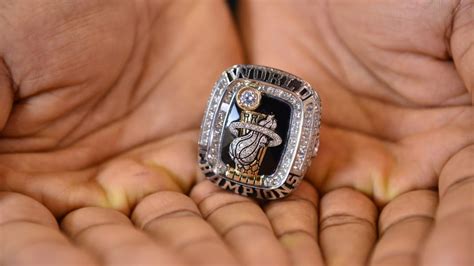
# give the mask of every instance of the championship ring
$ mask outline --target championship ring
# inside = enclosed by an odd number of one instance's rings
[[[318,149],[321,111],[321,104],[319,96],[307,82],[289,73],[273,68],[255,65],[236,65],[223,72],[215,84],[210,96],[205,114],[202,122],[199,143],[199,166],[206,177],[220,187],[241,195],[270,200],[286,197],[298,186]]]

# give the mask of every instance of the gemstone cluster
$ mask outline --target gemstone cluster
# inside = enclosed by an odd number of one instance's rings
[[[306,82],[288,73],[275,69],[260,66],[244,65],[239,65],[226,70],[216,83],[209,99],[205,115],[201,127],[201,133],[199,141],[199,149],[200,165],[203,172],[211,181],[224,188],[243,195],[252,196],[270,199],[282,197],[291,191],[303,177],[313,158],[316,154],[319,143],[319,133],[321,110],[321,103],[318,95]],[[238,179],[230,180],[226,176],[229,172],[229,160],[224,158],[227,153],[228,146],[224,144],[230,138],[235,138],[242,135],[237,130],[251,130],[261,133],[262,137],[267,136],[267,155],[262,155],[263,164],[272,157],[275,165],[270,174],[262,174],[262,184],[250,183]],[[242,116],[246,112],[253,115],[252,111],[264,115],[258,119],[263,120],[267,116],[277,115],[276,126],[272,128],[264,128],[258,125],[258,121],[251,123],[242,123],[237,112]],[[272,101],[276,103],[281,102],[282,106],[290,106],[289,110],[288,119],[277,114],[282,112],[279,107],[273,106]],[[269,144],[272,140],[280,138],[278,134],[282,135],[285,139],[280,139],[277,148]],[[232,128],[234,134],[228,134]],[[280,130],[286,129],[284,135]],[[280,133],[274,131],[279,129]]]

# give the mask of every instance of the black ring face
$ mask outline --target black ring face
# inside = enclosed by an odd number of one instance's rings
[[[319,140],[320,110],[321,110],[319,97],[306,82],[288,73],[267,67],[250,65],[238,65],[226,70],[217,82],[211,95],[201,128],[201,136],[199,142],[199,163],[204,174],[220,187],[242,195],[268,199],[274,199],[286,196],[298,185],[316,151]]]
[[[258,175],[272,175],[276,170],[281,161],[284,150],[288,142],[287,139],[291,116],[291,106],[287,103],[276,98],[263,95],[260,106],[254,111],[263,114],[269,114],[274,116],[277,122],[277,126],[274,132],[282,138],[282,144],[274,147],[268,147],[263,157],[262,162],[259,168]],[[239,121],[244,110],[237,105],[235,101],[233,101],[228,115],[226,121],[222,140],[223,146],[221,154],[222,161],[230,166],[235,167],[235,163],[232,159],[229,153],[229,147],[231,143],[236,137],[232,135],[229,129],[229,126],[232,122]]]

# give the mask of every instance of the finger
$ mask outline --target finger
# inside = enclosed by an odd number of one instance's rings
[[[257,203],[248,198],[227,192],[217,187],[209,181],[203,181],[195,186],[191,193],[191,197],[197,204],[203,216],[226,241],[237,258],[243,265],[285,265],[289,263],[288,259],[283,248],[279,243],[265,214]]]
[[[95,259],[90,255],[76,247],[70,244],[68,240],[60,233],[55,219],[51,213],[42,205],[36,201],[20,194],[7,192],[0,192],[0,265],[69,265],[73,264],[84,265],[96,265]]]
[[[321,200],[320,218],[319,231],[320,243],[326,263],[329,265],[365,265],[376,239],[376,229],[377,209],[372,201],[360,192],[347,188],[341,188],[328,193]]]
[[[373,254],[371,258],[371,265],[416,265],[421,248],[425,241],[433,222],[434,215],[437,205],[437,196],[436,192],[425,190],[419,190],[406,193],[396,198],[387,205],[383,210],[379,218],[379,233],[380,237]]]
[[[134,228],[130,220],[123,214],[115,210],[96,207],[86,207],[72,212],[63,219],[61,226],[68,236],[80,245],[88,249],[97,255],[105,265],[125,265],[154,264],[158,263],[166,265],[173,265],[182,263],[178,256],[169,249],[156,243],[144,233]]]
[[[318,197],[316,190],[307,182],[303,182],[294,193],[287,198],[277,201],[272,201],[265,206],[265,212],[269,219],[275,233],[279,239],[281,244],[285,247],[289,255],[293,265],[323,265],[322,255],[317,240],[318,215],[317,211]]]
[[[231,253],[217,233],[202,217],[195,203],[188,197],[181,193],[171,192],[158,192],[143,199],[136,207],[132,215],[132,219],[136,226],[151,235],[155,240],[170,245],[191,263],[194,265],[228,265],[237,264]]]
[[[91,206],[112,208],[128,214],[133,207],[146,195],[162,190],[183,191],[189,191],[195,177],[194,163],[197,155],[194,148],[196,132],[185,132],[147,144],[141,147],[134,149],[118,158],[113,159],[99,167],[94,167],[79,171],[66,171],[54,173],[48,171],[43,174],[37,174],[32,178],[29,172],[39,172],[35,169],[26,169],[25,173],[14,171],[0,164],[0,171],[6,175],[0,175],[0,189],[16,191],[30,195],[49,208],[56,217],[61,217],[78,208]],[[62,158],[67,155],[53,153],[54,162],[63,162],[56,158]],[[15,157],[15,163],[26,160]],[[38,158],[28,158],[34,161],[44,162]],[[4,159],[0,154],[0,162],[5,163]]]
[[[421,260],[424,265],[474,265],[474,256],[472,250],[474,250],[474,233],[473,229],[474,219],[474,169],[472,166],[474,155],[474,144],[460,151],[447,162],[440,175],[439,186],[439,204],[435,219],[436,223],[423,251]]]

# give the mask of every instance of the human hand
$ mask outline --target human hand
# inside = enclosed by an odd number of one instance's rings
[[[38,202],[20,194],[8,192],[0,193],[0,206],[5,214],[0,217],[0,227],[2,234],[8,241],[2,242],[3,246],[0,261],[5,265],[44,264],[50,265],[147,264],[178,265],[182,264],[205,265],[234,265],[240,263],[247,265],[286,265],[293,261],[310,265],[322,259],[315,239],[317,234],[317,196],[313,187],[305,183],[288,199],[270,203],[263,209],[253,200],[223,191],[206,180],[194,187],[190,198],[181,193],[166,191],[157,192],[142,199],[134,209],[129,218],[122,213],[108,208],[92,207],[80,208],[67,214],[58,225],[52,214]]]
[[[410,3],[395,1],[273,1],[271,6],[265,1],[243,1],[240,8],[239,19],[245,45],[251,63],[270,65],[296,74],[308,81],[318,90],[323,101],[323,121],[319,154],[307,176],[308,180],[324,193],[340,187],[353,187],[371,197],[380,206],[390,202],[379,218],[379,233],[385,232],[380,239],[372,256],[372,262],[402,264],[418,261],[423,245],[425,250],[421,258],[427,264],[456,265],[473,263],[471,252],[474,239],[472,232],[474,221],[473,202],[474,114],[472,106],[472,92],[474,88],[474,50],[473,1],[431,1]],[[339,262],[343,248],[338,247],[328,259],[329,264]],[[440,202],[430,193],[425,190],[438,187]],[[341,256],[347,259],[342,265],[355,263],[351,256]],[[360,239],[372,239],[372,234],[359,235]],[[434,228],[429,219],[436,210]],[[369,254],[370,250],[361,249],[360,254]],[[362,256],[362,264],[369,258]],[[340,244],[348,242],[344,237]],[[356,248],[357,242],[350,242]],[[387,223],[398,224],[391,227]]]
[[[386,132],[384,130],[388,125],[379,125],[374,129],[367,126],[367,122],[359,117],[351,117],[343,121],[337,121],[339,115],[334,114],[335,111],[344,111],[343,108],[334,109],[332,106],[345,103],[340,99],[347,99],[349,103],[351,97],[343,94],[349,89],[344,86],[339,90],[342,94],[331,97],[332,90],[338,91],[334,80],[331,82],[331,75],[323,71],[321,76],[310,76],[307,73],[317,73],[321,69],[311,65],[311,68],[306,64],[307,57],[305,53],[292,55],[288,60],[279,61],[269,49],[278,49],[280,44],[283,47],[297,47],[285,42],[299,39],[283,38],[288,40],[267,44],[266,51],[259,51],[255,56],[255,49],[251,47],[249,49],[250,58],[254,62],[275,66],[301,75],[315,86],[320,91],[324,102],[324,117],[328,118],[322,131],[322,145],[320,154],[315,163],[314,170],[308,174],[311,181],[321,187],[326,194],[321,201],[321,217],[317,219],[317,209],[311,204],[317,202],[317,196],[311,187],[304,184],[292,198],[301,197],[305,199],[293,201],[290,199],[281,202],[273,202],[262,209],[253,201],[217,190],[214,192],[214,187],[206,185],[207,182],[194,188],[192,197],[198,203],[199,209],[207,222],[205,223],[202,218],[195,218],[198,221],[194,222],[192,218],[185,220],[183,227],[178,226],[165,227],[170,231],[161,231],[160,226],[150,226],[152,229],[143,228],[143,221],[139,220],[137,212],[141,209],[144,214],[174,209],[171,206],[159,205],[171,201],[180,203],[180,200],[172,198],[175,196],[183,198],[181,203],[174,206],[178,209],[190,208],[195,212],[196,208],[185,196],[171,192],[158,192],[141,201],[141,198],[160,190],[188,191],[193,181],[194,153],[193,137],[189,137],[189,144],[181,144],[186,138],[179,134],[175,139],[173,134],[187,127],[179,124],[176,128],[164,127],[166,118],[157,119],[156,127],[146,124],[154,128],[156,135],[149,138],[168,145],[149,146],[127,154],[115,151],[120,150],[118,146],[109,150],[109,145],[104,145],[111,154],[117,154],[117,158],[104,164],[100,163],[89,172],[81,169],[84,166],[76,161],[85,159],[101,157],[94,153],[84,154],[84,150],[80,149],[72,159],[59,162],[57,153],[54,159],[47,160],[48,156],[27,153],[26,161],[23,154],[21,157],[12,157],[12,154],[4,155],[0,159],[7,161],[1,178],[3,188],[17,191],[33,196],[53,211],[56,216],[62,216],[70,211],[84,206],[105,206],[121,210],[124,213],[129,213],[136,202],[141,202],[131,215],[136,226],[150,233],[151,238],[166,240],[173,251],[164,251],[163,244],[156,246],[156,243],[150,240],[150,236],[143,236],[143,232],[134,230],[128,218],[121,216],[119,213],[101,208],[83,208],[71,213],[62,222],[61,227],[75,242],[86,247],[93,255],[81,253],[79,256],[93,264],[94,257],[98,257],[101,262],[123,261],[124,257],[109,257],[119,255],[123,250],[124,254],[134,254],[133,258],[144,258],[143,262],[157,260],[176,264],[182,261],[175,253],[181,251],[180,246],[175,244],[186,245],[191,238],[181,242],[178,241],[188,234],[181,234],[183,230],[178,228],[201,228],[201,226],[209,229],[203,229],[208,234],[204,236],[220,243],[215,244],[220,252],[213,252],[212,255],[225,254],[219,258],[208,254],[211,252],[202,252],[211,248],[206,248],[205,243],[200,242],[194,247],[202,257],[181,254],[185,261],[190,260],[196,262],[200,257],[205,261],[231,262],[240,261],[249,264],[253,263],[270,262],[281,263],[298,262],[298,259],[306,258],[305,261],[311,264],[321,263],[323,255],[328,264],[351,262],[352,264],[365,264],[376,240],[377,225],[377,211],[374,204],[360,193],[350,189],[336,189],[343,186],[350,186],[374,196],[378,203],[390,202],[383,212],[389,213],[380,219],[379,231],[392,232],[391,235],[400,236],[399,241],[388,241],[386,232],[378,243],[375,254],[383,254],[382,251],[399,251],[401,249],[383,248],[382,243],[406,243],[407,236],[420,241],[410,241],[415,245],[408,247],[409,252],[415,252],[419,250],[427,231],[431,226],[429,219],[416,219],[420,213],[432,217],[437,200],[433,193],[421,190],[395,197],[403,192],[437,185],[437,175],[424,178],[427,170],[420,169],[421,172],[410,172],[418,167],[409,166],[409,160],[393,163],[394,168],[401,167],[407,174],[397,172],[403,179],[397,178],[397,175],[386,176],[388,183],[387,187],[375,181],[380,181],[380,170],[390,172],[385,158],[405,154],[418,158],[418,153],[412,154],[410,152],[417,149],[420,154],[429,155],[431,159],[426,161],[438,161],[431,158],[432,155],[439,155],[438,147],[431,148],[436,154],[426,153],[426,146],[411,148],[408,146],[421,140],[431,140],[435,142],[442,137],[430,136],[435,139],[427,138],[430,128],[443,128],[442,135],[456,138],[455,141],[445,141],[446,147],[442,149],[446,153],[453,149],[453,143],[462,142],[468,131],[462,127],[468,120],[470,110],[464,111],[467,107],[462,96],[447,105],[461,105],[453,108],[434,108],[435,113],[398,109],[382,116],[389,116],[391,124],[400,117],[396,114],[409,114],[410,120],[419,121],[422,119],[420,126],[427,126],[425,129],[414,124],[409,130],[405,127],[410,123],[402,124],[395,130],[393,126]],[[471,175],[461,175],[462,171],[471,169],[461,163],[469,163],[469,150],[451,158],[452,167],[447,170],[444,187],[450,186],[458,178]],[[105,223],[125,223],[128,229],[118,226],[119,229],[97,226],[95,233],[84,233],[82,239],[77,238],[77,231],[101,220]],[[456,199],[453,204],[446,201],[444,208],[450,212],[467,205],[458,205],[460,201],[466,204],[470,202],[465,200],[470,194],[456,193],[461,199]],[[123,150],[128,150],[145,141],[143,135],[125,133],[124,136],[136,136],[142,140],[130,141]],[[407,225],[406,220],[417,224],[416,233],[405,230],[394,235],[393,231]],[[462,114],[458,121],[449,121],[448,125],[438,118],[439,109],[450,119],[454,114]],[[179,110],[173,101],[168,102],[157,96],[149,102],[150,105],[162,99],[162,105],[168,105],[173,110]],[[405,135],[394,130],[408,131],[411,138],[394,141],[390,134]],[[97,143],[104,143],[104,139],[111,139],[115,134],[100,138],[100,141],[88,143],[93,145],[86,145],[90,151],[97,151]],[[234,62],[222,63],[222,66],[216,66],[215,73],[206,78],[211,84],[217,73]],[[112,245],[121,243],[145,243],[143,248],[134,248],[134,245],[125,245],[120,249]],[[379,115],[380,111],[391,109],[383,104],[377,105],[382,108],[376,108],[368,114]],[[197,127],[200,115],[196,113],[194,119],[183,119]],[[252,40],[257,41],[266,38],[263,30],[258,32],[258,36],[252,36]],[[55,167],[63,165],[59,171],[41,170],[53,163]],[[50,230],[44,237],[53,238],[53,242],[57,240],[58,230],[53,233]],[[467,178],[456,191],[466,189],[471,179]],[[389,212],[390,206],[401,206],[402,212]],[[99,239],[106,237],[123,237],[122,239],[106,238],[112,240],[107,243],[100,242]],[[452,234],[452,226],[440,234],[431,234],[435,236]],[[241,16],[241,21],[258,19],[258,16]],[[175,82],[181,71],[169,72],[176,73],[167,83]],[[456,221],[466,222],[466,216],[453,216]],[[347,114],[357,114],[357,108],[347,108]],[[266,14],[261,12],[270,7],[267,5],[257,10],[258,15]],[[230,226],[234,226],[233,236],[226,236]],[[369,94],[378,91],[381,88],[370,86]],[[81,170],[72,170],[70,164],[79,164]],[[288,60],[305,59],[298,62],[298,65],[288,63]],[[161,138],[161,130],[174,131]],[[214,196],[206,200],[211,203],[202,203],[202,199],[211,194]],[[215,51],[209,51],[207,56],[202,56],[203,59],[209,58],[209,53],[215,58]],[[162,208],[139,207],[148,204],[152,206],[156,204]],[[461,228],[466,226],[464,222],[456,232],[467,232]],[[396,103],[402,106],[415,107],[409,103]],[[407,207],[414,206],[413,213],[407,213]],[[94,183],[87,180],[100,180],[98,188]],[[51,215],[43,214],[48,217],[53,225],[55,222]],[[451,245],[445,252],[452,252],[449,248],[456,249],[458,246]],[[315,49],[318,59],[322,48]],[[145,181],[136,179],[145,173]],[[68,246],[72,252],[78,252],[74,246]],[[457,252],[466,255],[465,249],[458,249]],[[199,86],[207,91],[210,84]],[[45,172],[32,179],[33,173]],[[154,131],[148,127],[141,129],[147,132]],[[143,113],[149,115],[148,112],[144,112],[136,116],[143,119]],[[201,106],[207,93],[202,93]],[[243,6],[241,15],[246,14],[246,7]],[[232,52],[226,49],[229,54],[223,55],[222,61]],[[402,223],[398,223],[399,218],[411,217],[410,219],[402,219]],[[346,159],[336,157],[343,154],[347,155]],[[368,189],[373,181],[375,190]],[[220,206],[221,212],[211,211]],[[130,125],[141,124],[139,119]],[[161,250],[156,258],[152,253]],[[152,166],[143,163],[152,160]],[[329,174],[325,173],[329,168],[334,168]],[[50,254],[57,248],[41,254]],[[317,230],[318,221],[320,222],[319,236]],[[385,142],[395,142],[394,145],[385,144]],[[192,104],[189,98],[185,105]],[[225,246],[217,235],[224,239]],[[196,74],[190,81],[194,81],[198,75]],[[468,234],[462,236],[469,241]],[[182,213],[177,211],[178,220]],[[264,60],[255,57],[266,56]],[[164,88],[155,93],[167,91]],[[422,178],[411,179],[414,175]],[[222,47],[232,44],[232,40]],[[189,90],[189,85],[181,91]],[[61,154],[61,158],[71,153]],[[466,245],[461,243],[460,247],[466,248]],[[334,164],[337,158],[341,163]],[[136,129],[134,126],[122,127]],[[422,202],[419,206],[412,203]],[[361,100],[371,102],[364,97]],[[21,209],[17,205],[13,210]],[[359,250],[352,249],[355,246],[359,247]],[[288,13],[292,8],[285,8]],[[280,49],[280,54],[287,54]],[[178,165],[176,158],[181,158]],[[113,53],[114,57],[121,53]],[[188,223],[196,223],[196,227]],[[271,246],[264,250],[263,246]],[[236,237],[246,238],[245,241]],[[31,239],[22,243],[32,242]],[[216,38],[216,43],[222,39]],[[190,230],[189,233],[200,230]],[[378,118],[379,123],[384,119]],[[385,139],[386,133],[390,138]],[[209,212],[216,212],[209,216]],[[105,217],[105,221],[98,218]],[[96,73],[97,69],[90,72]],[[31,215],[31,210],[26,213]],[[420,163],[423,167],[425,162]],[[279,217],[277,222],[275,216]],[[66,252],[60,254],[71,254]],[[426,124],[425,121],[432,121]],[[392,207],[395,210],[400,208]],[[105,192],[100,191],[103,188]]]
[[[49,210],[36,201],[20,194],[6,192],[0,193],[0,207],[3,211],[0,220],[0,231],[3,238],[0,259],[3,265],[45,264],[50,265],[80,265],[151,264],[178,265],[182,264],[205,265],[213,264],[220,265],[342,265],[388,265],[414,265],[420,258],[420,248],[431,227],[438,197],[434,191],[421,190],[405,193],[391,201],[382,211],[377,225],[377,208],[371,200],[361,193],[349,188],[336,189],[326,194],[319,200],[314,187],[305,182],[288,198],[259,205],[254,200],[221,190],[207,180],[193,187],[190,198],[181,193],[166,191],[157,192],[147,196],[139,202],[129,217],[111,208],[85,207],[72,211],[63,218],[59,225]],[[434,265],[431,250],[424,250],[422,262],[427,265]],[[450,215],[450,206],[445,204],[444,211],[437,213],[445,217]],[[460,254],[466,254],[465,243],[458,242],[451,245],[465,249]],[[450,264],[456,257],[447,258],[451,260],[436,261],[436,264]],[[382,237],[377,241],[377,230]],[[453,238],[459,240],[459,234]],[[376,250],[372,251],[376,242]]]
[[[52,211],[59,218],[74,209],[85,206],[111,207],[126,213],[145,195],[161,190],[188,192],[196,177],[196,137],[208,92],[219,73],[228,66],[242,61],[240,47],[228,10],[223,2],[210,1],[198,4],[190,1],[101,1],[71,2],[45,1],[7,1],[0,5],[0,30],[2,37],[0,54],[0,190],[14,191],[33,197]]]

